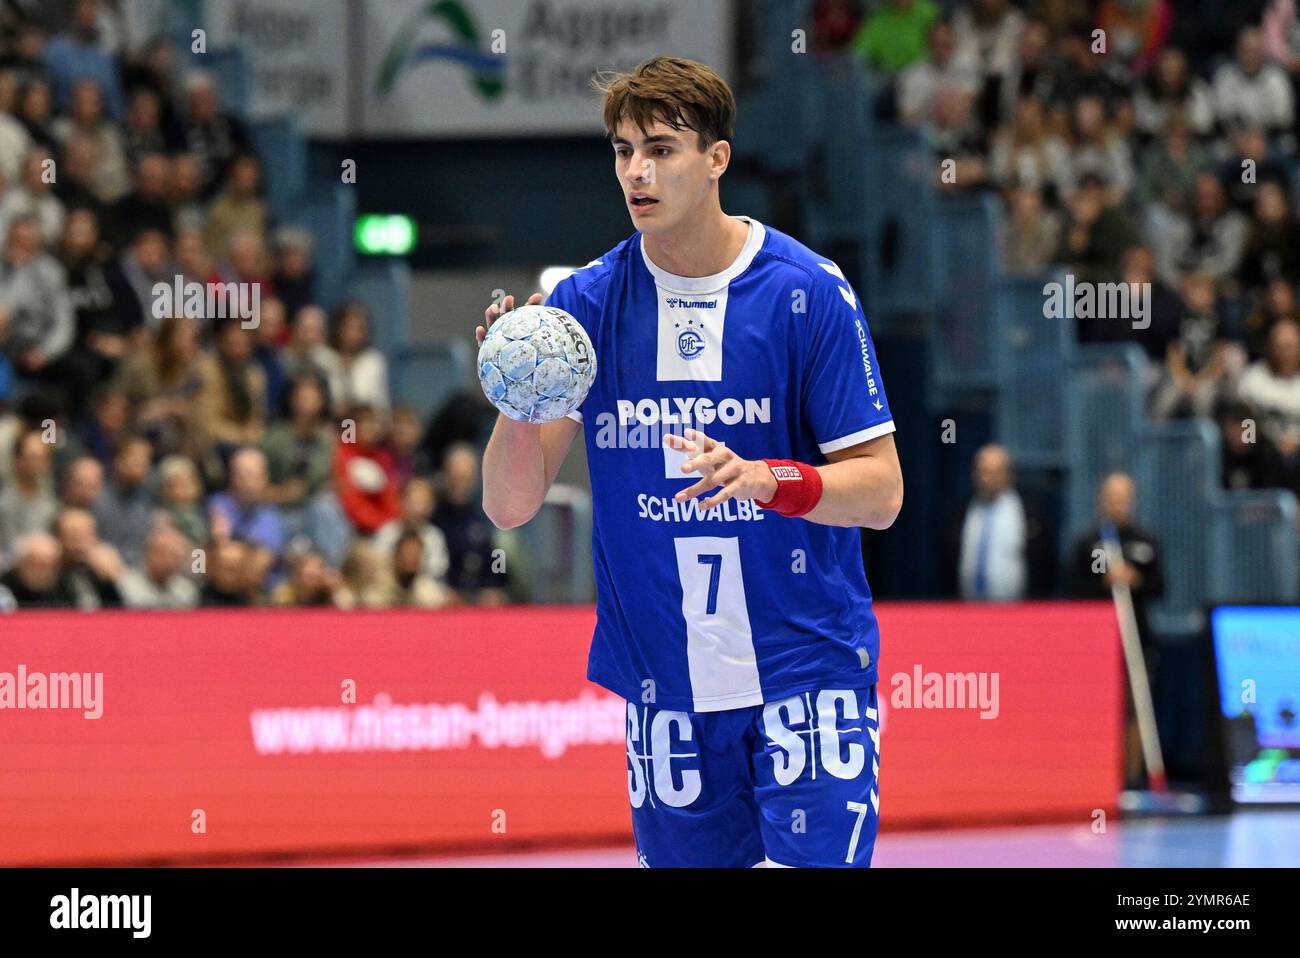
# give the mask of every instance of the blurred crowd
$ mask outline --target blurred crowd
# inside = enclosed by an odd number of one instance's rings
[[[224,106],[214,77],[183,65],[178,51],[163,38],[128,44],[115,6],[94,0],[0,5],[0,609],[264,605],[413,606],[506,602],[509,577],[478,499],[479,463],[472,430],[423,423],[415,410],[391,401],[385,356],[370,345],[370,315],[360,301],[326,308],[315,301],[311,234],[273,219],[264,195],[261,163],[245,125]],[[172,289],[241,289],[256,307],[252,319],[182,297],[154,295],[158,282]]]
[[[1034,276],[1061,267],[1080,282],[1150,284],[1148,312],[1135,329],[1132,316],[1077,319],[1080,342],[1134,342],[1149,359],[1151,413],[1158,418],[1197,416],[1215,419],[1224,439],[1223,481],[1231,488],[1282,487],[1300,493],[1300,331],[1297,295],[1300,272],[1300,226],[1297,222],[1296,97],[1300,81],[1300,23],[1293,0],[878,0],[818,0],[815,37],[821,50],[852,50],[887,85],[875,112],[923,131],[939,159],[954,161],[935,180],[946,191],[995,191],[1005,206],[1001,256],[1008,274]]]

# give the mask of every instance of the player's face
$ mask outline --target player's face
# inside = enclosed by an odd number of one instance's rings
[[[634,226],[643,233],[667,233],[707,208],[705,203],[726,165],[729,149],[726,143],[716,143],[702,152],[698,135],[692,130],[678,131],[658,120],[643,133],[631,120],[624,119],[612,139],[616,171]]]

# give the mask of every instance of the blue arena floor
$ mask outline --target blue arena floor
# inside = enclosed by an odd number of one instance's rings
[[[883,833],[878,839],[873,865],[883,867],[1300,867],[1300,811],[1254,809],[1225,816],[1152,818],[1110,822],[1104,833],[1094,833],[1087,824]],[[540,851],[452,857],[369,859],[335,863],[366,867],[636,867],[635,853],[631,847]]]

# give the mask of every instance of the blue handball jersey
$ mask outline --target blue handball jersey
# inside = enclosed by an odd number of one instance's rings
[[[877,682],[878,629],[863,568],[858,529],[826,526],[760,509],[751,501],[730,501],[705,512],[701,497],[677,504],[672,496],[700,478],[680,471],[685,455],[663,447],[663,436],[695,427],[747,459],[782,458],[822,465],[829,453],[893,432],[893,423],[861,304],[838,267],[790,237],[745,217],[750,230],[741,254],[727,270],[713,276],[689,278],[666,273],[646,257],[639,232],[557,285],[547,302],[572,314],[590,334],[598,360],[593,389],[572,417],[583,424],[593,497],[593,561],[597,592],[597,619],[587,677],[627,699],[685,711],[709,712],[751,706],[817,688],[862,688]]]

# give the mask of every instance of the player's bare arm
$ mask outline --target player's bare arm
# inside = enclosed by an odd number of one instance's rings
[[[501,529],[513,528],[527,523],[539,510],[581,425],[572,419],[564,418],[542,424],[519,422],[500,414],[497,420],[482,460],[484,510],[493,523]],[[506,296],[500,305],[493,304],[485,309],[485,325],[476,328],[476,341],[481,344],[488,330],[501,316],[514,308],[514,296]],[[541,304],[542,294],[534,293],[527,301],[528,305]]]
[[[827,454],[828,463],[816,468],[823,482],[821,499],[803,518],[823,525],[885,529],[891,526],[901,509],[903,494],[902,476],[893,435],[886,435]],[[681,466],[683,473],[698,473],[702,479],[674,496],[679,502],[717,488],[703,503],[704,509],[712,509],[731,499],[772,500],[776,495],[778,483],[770,466],[762,460],[746,460],[727,447],[698,430],[686,429],[683,437],[668,435],[664,441],[671,448],[691,455]]]

